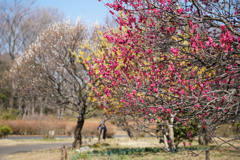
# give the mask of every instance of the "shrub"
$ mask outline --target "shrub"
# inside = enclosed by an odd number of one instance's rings
[[[137,125],[136,122],[132,121],[125,122],[121,123],[118,123],[118,119],[114,121],[112,121],[112,124],[118,125],[117,126],[122,128],[132,140],[133,138],[136,139],[143,137],[146,137],[144,136],[148,134],[146,133],[142,131],[142,132],[138,130],[136,130],[133,128]],[[150,132],[154,132],[151,130],[155,130],[154,125],[149,125],[149,128],[147,130]]]
[[[1,115],[1,119],[10,120],[16,119],[15,118],[12,114],[8,113],[4,113]]]
[[[225,124],[223,125],[219,128],[217,129],[216,134],[217,136],[224,137],[230,137],[234,135],[233,129],[234,127],[229,124]]]
[[[2,137],[6,138],[9,134],[13,133],[11,129],[8,125],[5,125],[1,124],[0,127],[0,137]]]
[[[0,119],[7,120],[13,120],[17,119],[18,115],[19,117],[20,111],[17,109],[13,109],[13,113],[12,114],[8,112],[10,111],[8,109],[4,109],[0,116]]]
[[[65,133],[69,136],[73,135],[72,136],[74,135],[74,131],[77,124],[76,122],[69,122],[66,124]]]
[[[11,128],[14,134],[18,134],[23,135],[23,134],[34,135],[42,135],[47,138],[50,130],[54,130],[56,136],[57,135],[63,135],[67,134],[68,136],[73,135],[77,122],[58,121],[52,118],[48,117],[44,117],[44,118],[36,120],[37,119],[31,120],[1,120],[1,124],[7,125]],[[97,128],[99,124],[98,122],[85,122],[82,131],[82,135],[85,137],[99,136],[99,132]],[[109,123],[108,122],[106,123],[107,131],[106,135],[108,138],[112,137],[115,133],[115,127]]]
[[[107,130],[106,135],[107,138],[112,138],[113,136],[114,134],[115,136],[116,130],[115,126],[111,125],[113,124],[107,123],[106,123]],[[98,131],[98,133],[99,133],[99,132]]]
[[[192,143],[194,137],[198,136],[201,128],[199,128],[197,121],[188,121],[188,126],[183,125],[185,124],[180,123],[174,126],[174,141],[177,148],[180,143],[181,142],[185,140],[190,141],[188,142]],[[191,132],[191,137],[188,136],[188,132]]]

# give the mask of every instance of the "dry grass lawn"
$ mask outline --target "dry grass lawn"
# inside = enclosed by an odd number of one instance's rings
[[[68,142],[72,142],[75,140],[72,138],[67,138],[65,139],[56,139],[50,140],[38,139],[32,140],[34,139],[24,140],[16,140],[4,139],[0,139],[0,144],[1,148],[3,146],[8,146],[23,145],[39,144],[59,143],[60,142],[66,143]]]
[[[56,149],[52,150],[48,150],[38,151],[22,153],[15,154],[4,157],[3,156],[3,160],[60,160],[61,158],[61,154],[60,149]],[[70,158],[68,159],[70,160]]]
[[[111,160],[121,159],[128,160],[132,159],[137,160],[200,160],[205,159],[205,153],[203,153],[196,157],[192,156],[191,156],[189,151],[185,150],[177,153],[167,153],[163,152],[153,153],[147,152],[141,153],[141,155],[137,154],[121,156],[94,156],[89,158],[92,160],[98,160],[102,159],[106,160],[113,159]],[[134,148],[138,147],[142,148],[147,147],[163,147],[163,144],[159,144],[157,139],[149,137],[147,138],[143,138],[136,140],[131,140],[128,138],[117,138],[107,139],[106,142],[109,146],[93,148],[91,147],[92,149],[97,150],[102,150],[108,148]],[[60,149],[54,149],[52,150],[48,150],[38,151],[23,153],[15,154],[4,157],[3,160],[60,160],[61,158],[61,153]],[[239,151],[229,147],[226,149],[220,149],[212,151],[210,151],[210,159],[213,160],[236,160],[240,159],[240,153]],[[72,156],[77,154],[75,151],[70,148],[67,148],[68,154],[68,160],[72,160]],[[235,146],[236,145],[240,146],[240,142],[235,142]],[[193,145],[197,145],[197,141],[191,144]]]

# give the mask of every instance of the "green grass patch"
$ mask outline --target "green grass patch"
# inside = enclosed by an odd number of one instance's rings
[[[79,153],[75,152],[72,157],[72,160],[85,159],[94,159],[92,160],[99,159],[110,159],[114,160],[117,159],[121,160],[130,159],[141,159],[144,157],[147,159],[154,159],[159,160],[166,159],[170,159],[174,157],[183,156],[187,156],[190,152],[194,151],[196,153],[203,150],[210,149],[214,148],[215,146],[214,145],[208,146],[203,146],[195,145],[197,146],[180,147],[178,151],[166,152],[165,153],[164,148],[155,147],[135,148],[119,148],[103,147],[99,146],[97,147],[93,145],[93,146],[90,147],[95,149],[91,152],[85,153]],[[214,157],[220,157],[224,155],[226,151],[225,152],[221,152],[209,151],[214,153]],[[222,150],[227,149],[226,147],[221,147],[220,149]],[[204,153],[201,154],[204,155]]]

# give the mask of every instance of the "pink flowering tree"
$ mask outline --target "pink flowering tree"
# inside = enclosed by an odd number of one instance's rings
[[[143,131],[152,123],[157,123],[162,130],[163,139],[165,143],[165,148],[169,151],[169,146],[175,149],[173,128],[180,123],[187,126],[194,121],[204,128],[205,140],[207,145],[210,137],[214,137],[214,131],[223,124],[238,121],[239,113],[239,81],[240,61],[239,52],[240,48],[239,27],[239,5],[237,1],[231,0],[227,2],[219,0],[204,1],[192,0],[179,1],[173,0],[115,0],[110,3],[106,3],[119,26],[120,34],[113,31],[105,32],[104,36],[112,45],[102,56],[95,60],[96,64],[92,67],[89,63],[90,70],[89,73],[92,77],[101,79],[104,85],[100,93],[96,89],[96,95],[102,103],[102,108],[111,111],[112,115],[119,116],[129,116],[133,118],[137,125],[132,126],[136,129]],[[230,143],[223,140],[217,147],[225,143]],[[186,133],[191,138],[191,129]],[[100,72],[95,72],[96,65]],[[151,132],[151,135],[158,137],[158,135]],[[166,125],[169,137],[166,136]],[[235,138],[229,141],[237,140]],[[209,152],[206,152],[209,158]],[[106,95],[107,98],[101,95]]]

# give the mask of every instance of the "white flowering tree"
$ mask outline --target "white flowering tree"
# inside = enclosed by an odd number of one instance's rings
[[[82,21],[77,21],[76,24],[72,24],[68,21],[56,23],[40,34],[36,42],[32,44],[26,52],[24,52],[23,56],[19,57],[16,61],[10,72],[12,76],[17,76],[20,84],[21,80],[21,91],[25,92],[27,87],[30,92],[34,92],[33,88],[35,88],[36,93],[40,93],[43,97],[48,98],[47,103],[56,104],[60,107],[66,109],[70,109],[76,113],[74,116],[78,118],[77,126],[74,133],[75,135],[75,140],[73,143],[73,147],[77,147],[81,146],[81,130],[84,123],[84,119],[92,115],[93,111],[95,110],[89,99],[89,93],[91,89],[88,85],[90,79],[85,65],[82,61],[88,60],[85,54],[76,58],[76,54],[78,51],[80,45],[91,41],[93,33],[88,30],[88,26]]]

